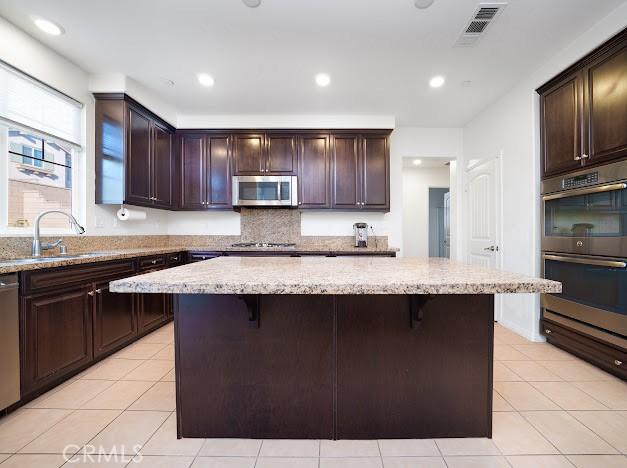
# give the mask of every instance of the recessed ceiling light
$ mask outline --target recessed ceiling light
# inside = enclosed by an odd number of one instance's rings
[[[214,78],[210,75],[206,73],[199,73],[197,76],[198,82],[202,85],[207,87],[211,87],[213,86],[215,82]]]
[[[417,166],[421,164],[423,162],[419,159],[414,159],[412,162],[413,165]]]
[[[425,9],[431,6],[434,2],[434,0],[414,0],[414,4],[416,8],[421,9]]]
[[[430,79],[429,84],[432,88],[438,88],[442,86],[445,82],[445,78],[443,76],[437,75],[439,76],[435,76]]]
[[[255,8],[261,5],[261,0],[243,0],[243,3],[247,6],[251,8]]]
[[[331,76],[325,73],[320,73],[315,76],[315,80],[316,84],[320,87],[325,87],[329,85],[331,81]]]
[[[64,29],[59,25],[51,21],[41,18],[34,17],[33,20],[34,23],[39,29],[48,34],[57,36],[64,33]]]

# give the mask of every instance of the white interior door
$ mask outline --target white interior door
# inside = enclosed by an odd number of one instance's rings
[[[467,170],[466,179],[466,245],[467,259],[469,263],[495,268],[501,268],[501,249],[499,244],[501,228],[500,213],[501,190],[500,183],[500,160],[496,158],[479,163]],[[498,294],[495,303],[495,319],[499,320],[500,308],[500,301]]]

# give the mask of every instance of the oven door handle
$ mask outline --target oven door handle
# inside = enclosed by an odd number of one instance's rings
[[[558,199],[576,196],[583,195],[606,192],[610,191],[621,190],[627,188],[627,183],[616,183],[612,184],[608,184],[596,187],[585,188],[568,190],[569,191],[562,192],[546,195],[542,197],[543,201]]]
[[[627,268],[627,263],[620,261],[590,259],[581,258],[548,254],[544,254],[543,257],[546,260],[551,260],[565,262],[570,263],[609,267],[616,268]]]

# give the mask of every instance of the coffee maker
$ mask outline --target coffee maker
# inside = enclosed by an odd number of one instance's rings
[[[359,247],[363,248],[367,247],[368,235],[368,223],[358,222],[353,225],[355,238],[355,247]]]

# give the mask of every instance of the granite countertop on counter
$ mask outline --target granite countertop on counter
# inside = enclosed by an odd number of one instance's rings
[[[8,274],[23,271],[34,270],[108,261],[137,257],[188,251],[188,252],[284,252],[297,254],[302,253],[318,253],[322,255],[334,253],[366,254],[373,253],[395,253],[399,249],[389,248],[382,249],[372,248],[350,248],[330,249],[326,246],[307,245],[302,247],[298,246],[287,248],[241,248],[218,246],[179,246],[157,247],[130,248],[84,253],[78,252],[74,254],[70,253],[66,257],[60,256],[48,257],[44,256],[39,259],[33,259],[26,263],[22,263],[20,258],[0,259],[0,274]]]
[[[224,257],[111,282],[111,291],[116,292],[204,294],[483,294],[508,293],[561,293],[561,284],[557,282],[510,273],[478,266],[454,262],[447,259],[433,258],[337,257],[269,257],[263,258]]]

